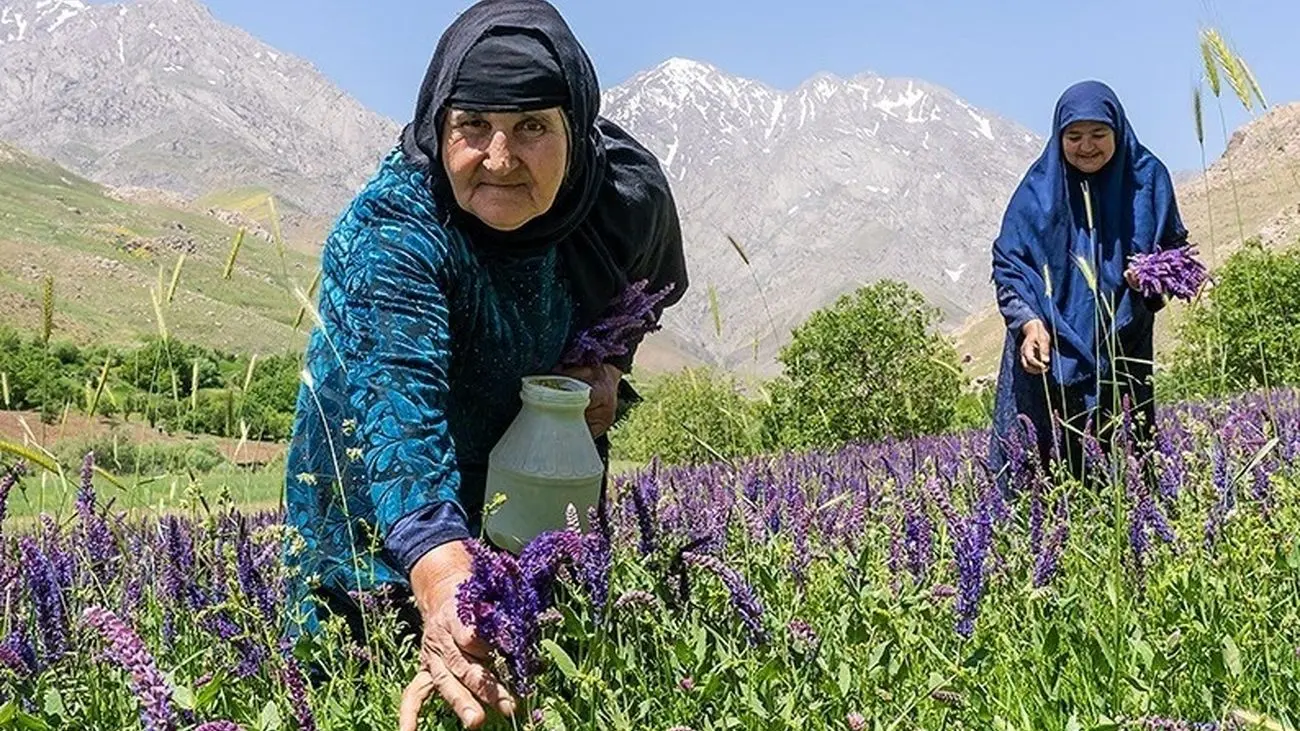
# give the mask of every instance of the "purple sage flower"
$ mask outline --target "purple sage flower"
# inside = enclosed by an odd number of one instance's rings
[[[36,617],[40,632],[44,663],[49,663],[58,660],[67,650],[67,620],[64,607],[64,589],[60,583],[57,570],[47,553],[40,548],[31,536],[23,536],[20,540],[20,548],[27,572],[27,585],[34,604]]]
[[[14,630],[0,645],[0,668],[7,668],[21,679],[27,678],[35,674],[39,668],[35,650],[22,633]]]
[[[628,285],[608,307],[602,318],[576,335],[561,360],[563,366],[597,366],[611,358],[627,354],[630,348],[646,335],[659,329],[660,304],[675,287],[671,283],[655,293],[647,294],[648,280],[640,280]]]
[[[140,714],[143,727],[147,731],[170,731],[175,728],[176,715],[171,703],[171,691],[153,658],[137,634],[113,613],[101,607],[89,607],[82,616],[90,626],[97,630],[107,645],[107,658],[131,675],[130,686],[140,703]]]
[[[762,624],[763,608],[754,591],[737,572],[715,556],[687,551],[683,551],[681,557],[685,563],[705,569],[716,576],[729,591],[733,605],[747,629],[751,643],[755,645],[760,645],[766,643],[766,633]]]
[[[1197,258],[1194,247],[1184,245],[1147,254],[1139,254],[1132,257],[1130,267],[1135,274],[1141,294],[1146,297],[1168,295],[1187,300],[1194,298],[1207,278],[1207,269]]]

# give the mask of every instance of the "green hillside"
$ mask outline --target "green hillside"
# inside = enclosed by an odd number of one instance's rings
[[[156,202],[120,200],[109,191],[58,166],[0,143],[0,320],[20,328],[40,328],[43,283],[47,275],[54,277],[54,337],[83,342],[129,343],[160,330],[151,291],[168,292],[179,258],[185,256],[171,302],[162,304],[162,317],[170,337],[234,352],[280,352],[303,347],[305,327],[292,327],[300,306],[292,294],[294,286],[307,290],[315,274],[315,258],[296,247],[280,247],[259,237],[245,235],[229,280],[222,279],[237,228],[205,213]]]

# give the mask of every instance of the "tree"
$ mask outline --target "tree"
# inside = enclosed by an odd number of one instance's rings
[[[656,456],[668,464],[697,464],[754,454],[761,450],[759,406],[741,394],[732,378],[706,368],[698,368],[662,375],[646,386],[642,402],[634,406],[612,435],[611,446],[618,458],[646,462]]]
[[[1300,247],[1277,251],[1250,242],[1232,255],[1214,275],[1213,285],[1204,297],[1192,304],[1178,330],[1179,341],[1168,369],[1159,378],[1162,393],[1179,399],[1221,395],[1260,387],[1300,384]]]
[[[766,420],[768,435],[782,446],[796,448],[837,446],[850,441],[939,432],[951,426],[962,381],[955,347],[945,336],[931,330],[940,318],[938,310],[928,305],[923,296],[903,283],[885,279],[841,297],[832,305],[816,312],[793,333],[792,341],[779,353],[784,375],[772,384],[772,404]]]

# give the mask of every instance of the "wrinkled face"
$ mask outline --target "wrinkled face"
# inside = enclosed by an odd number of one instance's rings
[[[1106,165],[1112,158],[1115,152],[1115,134],[1111,127],[1103,123],[1087,121],[1071,123],[1062,134],[1063,153],[1067,162],[1081,172],[1087,174],[1095,173]]]
[[[559,106],[543,110],[524,112],[480,112],[452,109],[445,116],[442,133],[442,159],[458,205],[491,228],[503,231],[515,230],[548,211],[554,203],[564,177],[567,163],[568,141],[565,117]]]

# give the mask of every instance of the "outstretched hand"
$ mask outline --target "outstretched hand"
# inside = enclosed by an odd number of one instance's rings
[[[420,651],[420,668],[403,693],[399,710],[399,731],[416,731],[421,708],[435,690],[451,708],[465,728],[477,729],[486,721],[485,705],[508,717],[514,713],[516,703],[509,691],[490,669],[490,648],[468,627],[461,623],[456,611],[456,593],[460,583],[469,577],[470,555],[461,542],[452,542],[435,548],[418,561],[411,573],[411,585],[423,619],[424,628]]]

